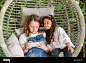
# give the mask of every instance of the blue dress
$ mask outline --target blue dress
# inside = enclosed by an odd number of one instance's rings
[[[49,57],[49,55],[42,49],[36,47],[32,47],[32,48],[27,51],[29,52],[26,52],[26,57]],[[35,37],[31,37],[26,41],[30,42],[28,41],[33,41],[33,44],[35,42],[39,42],[44,41],[44,43],[47,47],[47,43],[43,35],[41,34],[39,35],[38,35]],[[28,35],[27,37],[29,37]]]

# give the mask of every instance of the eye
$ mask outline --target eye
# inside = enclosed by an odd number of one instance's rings
[[[39,26],[36,26],[36,28],[39,28]]]
[[[34,26],[30,26],[33,28],[34,28]]]
[[[47,23],[48,24],[49,24],[48,20]]]
[[[44,25],[46,24],[45,22]]]

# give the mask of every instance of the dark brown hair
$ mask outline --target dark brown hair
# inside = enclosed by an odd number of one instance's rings
[[[43,20],[43,23],[44,23],[44,20],[45,18],[49,19],[52,23],[51,28],[45,31],[46,33],[46,40],[49,45],[52,39],[53,39],[55,27],[56,27],[56,23],[54,17],[51,15],[48,16],[44,16],[42,20]],[[43,24],[43,25],[44,25],[44,24]]]
[[[30,31],[28,25],[29,25],[31,21],[35,21],[40,23],[40,17],[34,14],[33,14],[29,16],[28,15],[27,19],[24,24],[24,33],[27,33],[25,34],[29,36]]]

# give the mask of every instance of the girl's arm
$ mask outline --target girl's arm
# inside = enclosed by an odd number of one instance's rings
[[[24,55],[25,55],[26,52],[28,52],[28,49],[26,49],[22,47]]]
[[[37,48],[40,48],[44,50],[48,53],[50,53],[50,49],[46,46],[45,45],[43,41],[39,43],[42,45],[38,45]]]
[[[32,48],[29,46],[31,42],[32,44],[32,41],[29,41],[29,43],[27,43],[26,38],[25,32],[24,34],[21,34],[19,40],[20,46],[22,47],[24,55],[27,51],[28,53],[28,49]],[[25,46],[26,46],[26,47],[25,48]]]
[[[48,53],[50,53],[50,49],[46,46],[46,48],[44,50]]]
[[[67,47],[70,47],[70,43],[68,42],[66,43]]]
[[[66,33],[64,29],[62,28],[60,28],[60,35],[63,35],[61,36],[63,40],[62,42],[63,42],[67,45],[68,49],[69,52],[69,49],[72,54],[74,51],[74,49],[70,46],[73,46],[74,48],[74,46],[71,41],[69,37]],[[60,40],[61,40],[61,39],[60,38]]]

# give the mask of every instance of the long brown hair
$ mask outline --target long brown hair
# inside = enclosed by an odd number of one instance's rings
[[[29,16],[28,15],[27,19],[24,24],[24,33],[26,33],[26,35],[31,36],[29,35],[30,31],[28,25],[29,25],[31,21],[35,21],[40,23],[40,17],[34,14],[33,14]]]
[[[49,15],[49,16],[44,16],[42,20],[44,21],[45,18],[49,19],[52,22],[51,28],[45,31],[46,32],[46,40],[49,45],[51,41],[53,39],[53,36],[54,36],[54,31],[56,26],[56,23],[54,17],[52,15]],[[44,22],[43,22],[44,23]],[[44,25],[44,24],[43,25]]]

